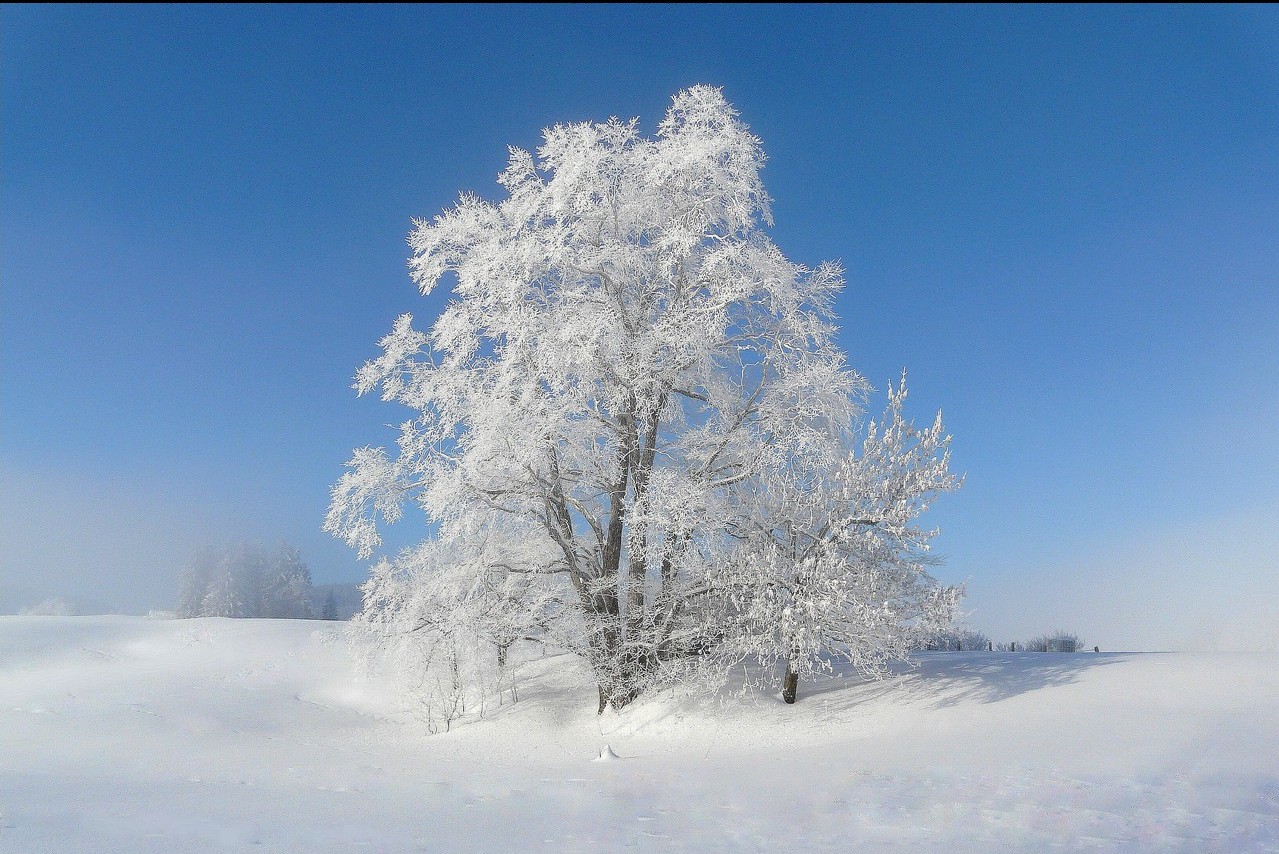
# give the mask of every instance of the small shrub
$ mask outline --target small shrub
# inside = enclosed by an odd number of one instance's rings
[[[988,636],[979,631],[970,629],[951,629],[933,636],[924,645],[924,649],[930,651],[986,651],[990,646],[991,642]]]
[[[1024,642],[1021,646],[1023,651],[1034,652],[1058,652],[1073,653],[1081,651],[1084,647],[1082,639],[1077,635],[1060,630],[1048,635],[1041,635]]]

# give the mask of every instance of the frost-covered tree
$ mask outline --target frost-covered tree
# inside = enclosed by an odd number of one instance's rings
[[[1034,637],[1020,645],[1021,650],[1029,652],[1065,652],[1072,653],[1082,651],[1084,643],[1078,635],[1062,630],[1058,630],[1051,634]]]
[[[404,314],[357,377],[356,389],[399,402],[418,413],[400,426],[397,452],[361,447],[335,488],[325,526],[367,557],[380,545],[377,522],[396,522],[407,502],[418,506],[437,532],[430,542],[376,568],[359,623],[387,645],[417,644],[432,661],[468,642],[489,646],[495,659],[519,638],[541,639],[575,650],[590,663],[603,705],[621,706],[695,659],[721,662],[750,652],[804,666],[833,644],[872,670],[949,598],[920,568],[924,537],[908,524],[931,496],[952,483],[922,459],[942,449],[940,430],[908,435],[899,418],[857,447],[857,423],[868,387],[835,344],[832,302],[844,283],[835,263],[806,268],[788,260],[761,229],[772,222],[760,174],[765,154],[718,89],[699,86],[677,94],[654,139],[641,135],[634,120],[550,127],[536,155],[515,148],[499,181],[507,196],[495,204],[470,193],[433,221],[417,221],[410,236],[412,278],[426,295],[448,280],[453,297],[427,333]],[[816,609],[808,623],[764,624],[790,599]],[[823,545],[787,552],[788,536],[802,528]],[[885,479],[898,485],[901,505],[886,506]],[[806,582],[809,563],[819,567],[821,585]],[[821,591],[844,586],[832,600]]]
[[[722,649],[769,662],[784,661],[783,699],[795,703],[798,681],[832,672],[832,657],[845,659],[863,673],[883,676],[888,660],[901,659],[952,621],[960,590],[940,587],[927,572],[929,540],[937,533],[914,524],[938,494],[955,488],[958,480],[949,472],[948,436],[943,432],[940,414],[929,428],[919,431],[902,415],[906,392],[904,375],[901,386],[889,390],[889,406],[882,419],[869,424],[860,452],[846,451],[837,459],[797,457],[759,480],[752,515],[737,531],[746,546],[720,579],[721,588],[731,592],[729,613],[736,623]]]
[[[228,617],[248,617],[246,599],[232,564],[225,562],[214,571],[201,602],[197,616]]]
[[[925,640],[921,648],[930,651],[992,651],[996,648],[994,642],[985,634],[978,630],[963,628],[951,628],[932,635]]]
[[[259,614],[265,617],[309,619],[314,616],[311,598],[312,582],[308,566],[301,560],[299,550],[281,542],[272,554],[267,555],[263,567],[262,602]]]
[[[221,556],[218,551],[210,548],[201,548],[195,555],[180,577],[177,616],[185,618],[202,616],[204,600],[220,561]]]
[[[443,728],[468,709],[479,710],[517,696],[514,662],[509,661],[510,648],[519,640],[530,639],[574,645],[574,638],[560,635],[565,591],[535,575],[513,568],[530,559],[520,552],[537,544],[510,543],[510,555],[503,555],[488,536],[481,547],[453,548],[441,542],[428,542],[399,556],[395,562],[380,560],[363,588],[365,608],[352,622],[352,631],[372,641],[368,648],[373,654],[414,675],[414,680],[425,688],[424,716],[432,729]]]
[[[322,609],[321,619],[328,621],[334,621],[338,619],[336,597],[334,592],[331,588],[326,593]]]
[[[256,545],[240,544],[199,550],[180,581],[178,617],[206,616],[310,618],[312,614],[310,572],[296,549],[282,543],[270,553]]]

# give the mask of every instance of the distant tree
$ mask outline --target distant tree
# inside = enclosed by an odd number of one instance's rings
[[[269,616],[265,609],[265,590],[269,559],[260,545],[243,543],[230,548],[227,567],[232,578],[237,600],[237,612],[227,616],[246,617],[258,617]]]
[[[1083,651],[1083,640],[1075,634],[1062,631],[1059,631],[1050,638],[1050,651],[1059,652],[1067,652],[1071,653]]]
[[[301,561],[298,549],[281,543],[264,563],[265,577],[260,615],[266,617],[308,619],[314,617],[311,599],[312,582],[308,566]]]
[[[243,617],[251,615],[245,613],[245,602],[237,583],[237,578],[230,564],[226,563],[215,570],[201,602],[198,613],[193,616],[232,617]]]
[[[220,550],[210,548],[200,548],[180,577],[179,599],[176,611],[178,617],[189,618],[203,615],[205,598],[222,558]]]
[[[1043,635],[1032,638],[1023,644],[1024,651],[1037,652],[1061,652],[1072,653],[1081,651],[1083,647],[1083,642],[1080,637],[1072,633],[1059,630],[1051,634]]]
[[[333,590],[329,589],[326,593],[322,611],[321,619],[329,621],[334,621],[338,620],[336,596]]]
[[[204,616],[310,618],[312,614],[310,572],[296,549],[283,543],[270,554],[257,545],[239,544],[199,550],[181,577],[177,614],[181,617]]]
[[[993,644],[989,637],[979,631],[971,629],[951,629],[930,636],[922,647],[926,650],[935,651],[985,651],[993,648]]]
[[[23,616],[71,616],[74,612],[74,608],[63,599],[54,597],[45,599],[40,602],[20,610],[19,614]]]

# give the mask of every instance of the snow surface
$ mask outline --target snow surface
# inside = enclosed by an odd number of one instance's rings
[[[761,695],[721,708],[667,696],[597,718],[590,688],[570,687],[578,664],[564,656],[535,662],[517,703],[433,737],[385,684],[356,675],[339,626],[313,621],[80,617],[0,617],[0,852],[371,851],[848,851],[1279,851],[1279,658],[1272,654],[1071,654],[936,653],[920,656],[921,667],[888,682],[868,683],[849,677],[802,687],[797,706]],[[617,761],[594,762],[608,744]]]

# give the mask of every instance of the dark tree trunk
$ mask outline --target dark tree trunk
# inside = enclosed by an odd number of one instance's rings
[[[628,405],[618,415],[617,479],[609,487],[609,511],[601,536],[598,570],[579,562],[573,546],[574,534],[572,522],[559,481],[558,462],[551,448],[552,489],[547,497],[546,527],[563,551],[589,623],[587,643],[599,695],[597,711],[601,714],[608,705],[621,709],[636,698],[657,664],[656,646],[647,617],[645,594],[648,543],[641,529],[627,567],[622,560],[626,536],[625,524],[627,492],[634,489],[634,503],[642,510],[646,508],[647,488],[654,464],[661,403],[638,420],[634,394],[629,395]],[[626,601],[621,600],[625,581]]]
[[[606,705],[612,703],[616,709],[620,707],[619,664],[621,640],[619,605],[615,590],[607,590],[590,598],[594,625],[589,640],[593,667],[597,678],[600,698],[598,713],[602,713]]]
[[[634,506],[641,511],[639,515],[642,520],[647,514],[648,500],[647,488],[653,471],[661,410],[667,396],[663,393],[653,409],[643,416],[643,436],[636,436],[639,445],[633,445],[629,457],[634,468],[631,477],[634,494]],[[635,532],[635,539],[630,559],[628,586],[627,629],[628,640],[633,648],[641,641],[645,620],[645,588],[648,562],[647,524],[645,521]]]
[[[782,695],[783,701],[787,704],[795,704],[797,695],[798,674],[794,667],[793,663],[788,663],[787,670],[784,679]]]

